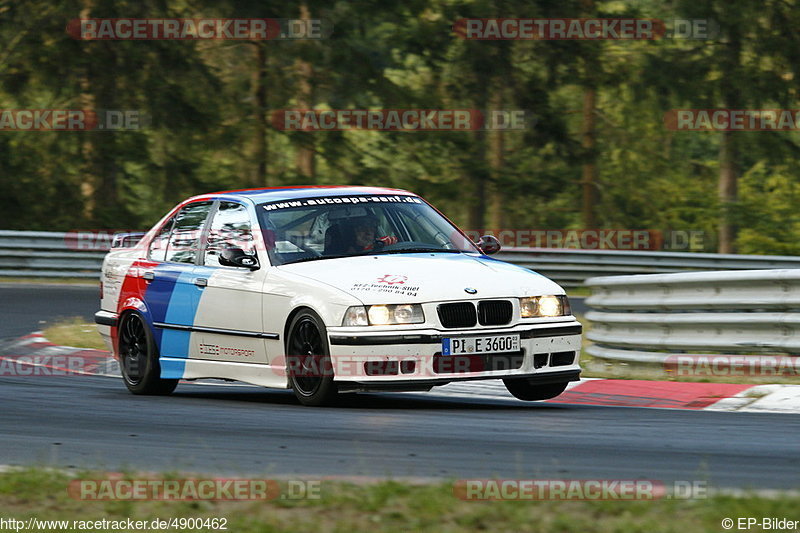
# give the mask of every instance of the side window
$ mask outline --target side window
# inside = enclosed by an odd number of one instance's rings
[[[240,204],[231,202],[221,202],[217,211],[212,219],[208,236],[204,264],[208,266],[221,266],[219,262],[219,255],[223,250],[231,248],[239,248],[249,255],[255,255],[255,247],[252,229],[252,224],[246,207]]]
[[[170,234],[172,229],[175,217],[173,217],[164,223],[164,224],[151,242],[148,251],[148,258],[153,261],[165,261],[166,257],[166,252]]]
[[[213,202],[197,202],[186,206],[176,216],[173,229],[170,236],[166,252],[165,260],[169,262],[194,263],[198,252],[200,236],[206,219]]]

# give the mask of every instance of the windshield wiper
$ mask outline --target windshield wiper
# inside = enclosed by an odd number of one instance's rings
[[[372,252],[378,254],[386,254],[409,253],[423,253],[427,252],[448,253],[462,253],[462,250],[448,249],[439,248],[431,247],[414,247],[412,248],[407,248],[388,250],[382,250]]]
[[[313,256],[302,258],[292,261],[281,264],[286,265],[299,263],[312,261],[326,259],[331,259],[347,257],[352,257],[352,255],[322,255],[318,256]]]

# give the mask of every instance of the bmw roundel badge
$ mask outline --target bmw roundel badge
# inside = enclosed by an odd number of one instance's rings
[[[477,289],[470,287],[468,287],[464,289],[465,292],[469,294],[475,294],[477,293]]]

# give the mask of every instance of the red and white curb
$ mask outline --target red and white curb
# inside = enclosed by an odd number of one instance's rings
[[[548,402],[558,404],[635,407],[692,410],[783,413],[800,414],[800,385],[769,384],[765,385],[665,381],[606,379],[587,378],[570,384],[565,392]],[[57,366],[48,366],[47,356],[81,358],[81,370],[69,372],[75,374],[120,377],[119,365],[107,351],[58,346],[48,341],[39,331],[3,347],[0,353],[0,377],[3,362],[12,362],[24,357],[44,362],[24,363],[33,366],[41,366],[54,370],[66,370]],[[410,395],[434,396],[451,398],[515,400],[500,379],[471,382],[458,382],[435,388],[429,393],[403,393]],[[219,384],[211,381],[202,384]]]
[[[46,376],[51,375],[88,375],[110,377],[120,377],[119,363],[106,351],[100,350],[60,346],[48,341],[41,332],[34,332],[2,347],[0,354],[0,377],[6,375],[16,375],[22,377],[30,375]],[[23,372],[21,368],[29,369]],[[12,369],[10,373],[5,370]]]
[[[564,393],[546,402],[561,404],[639,407],[693,410],[754,412],[791,413],[800,413],[800,385],[771,384],[767,385],[685,382],[587,378],[570,384]],[[507,391],[501,380],[488,380],[481,382],[450,384],[427,393],[451,397],[479,397],[506,400],[514,398]]]

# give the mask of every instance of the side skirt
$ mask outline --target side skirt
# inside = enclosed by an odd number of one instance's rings
[[[161,366],[174,366],[169,363],[184,365],[181,379],[229,379],[264,387],[283,389],[289,388],[285,365],[275,366],[260,364],[192,359],[165,357],[160,357]]]

